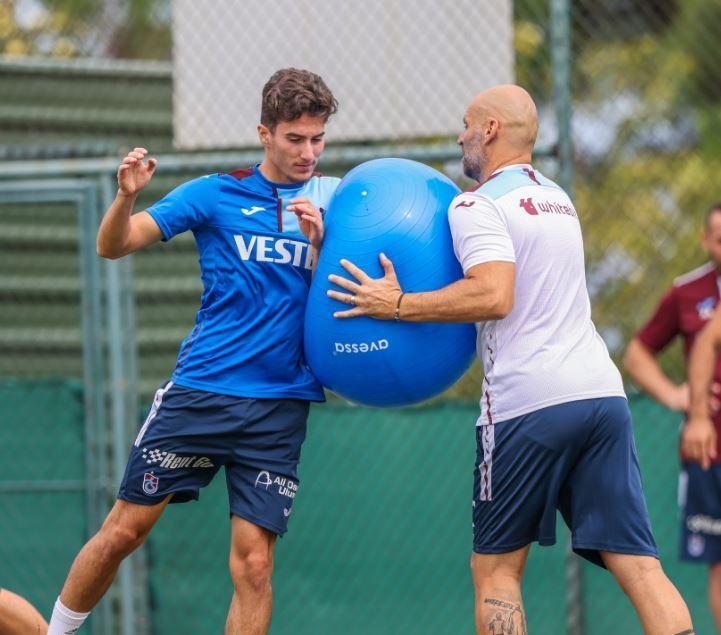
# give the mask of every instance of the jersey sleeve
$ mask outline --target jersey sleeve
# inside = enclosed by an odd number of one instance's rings
[[[472,266],[493,261],[516,262],[515,251],[506,222],[494,204],[487,199],[473,195],[461,194],[454,199],[450,206],[448,215],[455,254],[465,274]]]
[[[219,190],[219,184],[216,175],[210,175],[189,181],[177,187],[160,200],[146,210],[155,220],[162,232],[165,242],[173,237],[188,230],[194,230],[207,221],[212,215],[217,205]]]
[[[671,342],[676,335],[680,333],[679,314],[676,290],[671,289],[661,300],[653,315],[643,327],[636,333],[636,338],[654,353],[658,353]]]
[[[319,179],[320,184],[318,201],[315,202],[323,218],[324,217],[341,179],[336,177],[321,176]]]

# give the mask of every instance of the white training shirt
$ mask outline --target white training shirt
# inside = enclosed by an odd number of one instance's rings
[[[560,403],[609,396],[625,396],[621,377],[591,319],[591,306],[586,286],[582,234],[576,211],[569,197],[560,187],[526,164],[509,166],[494,173],[489,180],[472,191],[459,194],[450,205],[449,219],[456,255],[465,272],[476,265],[493,261],[515,262],[514,307],[505,318],[478,324],[477,352],[485,373],[478,425],[492,424]]]

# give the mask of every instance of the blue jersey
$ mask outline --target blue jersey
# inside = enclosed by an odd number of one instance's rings
[[[303,184],[275,184],[265,178],[256,168],[202,177],[181,185],[147,210],[157,223],[165,241],[187,230],[192,230],[198,247],[203,291],[195,326],[182,344],[172,378],[176,384],[209,392],[249,398],[292,398],[323,401],[323,389],[305,364],[302,343],[303,320],[312,270],[312,249],[301,232],[295,214],[285,209],[292,197],[308,197],[318,209],[326,209],[340,179],[315,175]]]

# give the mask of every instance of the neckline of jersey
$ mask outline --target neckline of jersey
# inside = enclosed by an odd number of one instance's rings
[[[498,169],[491,174],[491,177],[498,175],[502,172],[507,171],[513,169],[522,168],[520,169],[527,168],[533,170],[532,164],[524,163],[522,164],[511,164]]]
[[[264,176],[259,169],[260,163],[256,163],[252,168],[253,174],[257,176],[259,180],[274,190],[282,189],[286,190],[295,189],[299,189],[306,185],[308,181],[300,183],[289,183],[291,184],[277,183],[271,181]]]

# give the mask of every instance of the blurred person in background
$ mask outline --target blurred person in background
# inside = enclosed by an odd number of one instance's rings
[[[404,294],[390,260],[381,254],[385,277],[373,280],[349,261],[340,261],[355,281],[334,274],[328,278],[343,291],[329,290],[328,295],[355,308],[335,313],[338,318],[370,317],[418,322],[478,322],[477,351],[485,373],[476,430],[477,458],[474,472],[472,573],[475,589],[475,618],[477,635],[529,633],[521,595],[521,583],[531,543],[555,544],[557,509],[572,532],[573,551],[593,563],[609,569],[636,609],[646,635],[693,635],[688,607],[661,567],[648,516],[634,444],[631,417],[620,376],[592,322],[590,302],[586,286],[583,241],[577,213],[568,195],[531,165],[538,124],[535,104],[529,94],[518,86],[504,84],[480,93],[468,107],[460,139],[465,174],[480,184],[455,198],[448,211],[455,252],[465,277],[437,291]]]
[[[0,588],[0,635],[45,635],[49,626],[38,611],[25,599],[5,589]]]
[[[676,279],[671,289],[663,296],[651,318],[638,332],[627,348],[623,361],[625,367],[637,385],[658,402],[675,411],[689,413],[689,387],[686,383],[676,384],[663,370],[655,357],[679,335],[683,340],[684,356],[691,379],[692,350],[706,324],[718,313],[715,309],[719,301],[721,284],[721,202],[712,206],[706,214],[702,245],[712,261]],[[682,465],[679,480],[679,503],[682,510],[680,544],[680,555],[682,560],[708,564],[708,600],[717,629],[721,634],[721,460],[716,445],[712,453],[687,452],[689,435],[692,440],[700,434],[706,439],[704,424],[712,421],[716,430],[714,439],[721,438],[717,433],[721,424],[718,396],[721,391],[721,357],[713,356],[713,376],[706,386],[710,393],[704,401],[711,409],[702,416],[690,417],[682,429],[681,459]],[[703,349],[708,352],[712,348],[706,343]]]
[[[195,326],[182,345],[171,379],[157,392],[148,415],[135,440],[116,502],[98,533],[79,551],[54,608],[48,634],[75,633],[108,589],[122,560],[142,544],[168,504],[194,500],[224,465],[231,518],[230,570],[234,591],[224,632],[234,635],[264,635],[271,621],[273,554],[277,536],[284,535],[298,487],[297,469],[311,401],[324,401],[323,389],[304,363],[302,344],[303,318],[312,271],[323,239],[322,207],[326,207],[339,181],[314,172],[324,146],[325,123],[337,111],[337,101],[319,75],[292,68],[277,71],[264,86],[258,136],[266,154],[260,165],[226,174],[213,174],[184,183],[145,211],[133,212],[138,193],[149,184],[157,164],[142,147],[125,156],[118,170],[118,195],[104,216],[97,238],[99,256],[116,259],[191,229],[199,251],[203,292]]]

